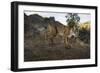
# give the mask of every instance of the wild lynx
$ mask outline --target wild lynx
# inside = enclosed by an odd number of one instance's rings
[[[67,48],[71,48],[72,44],[71,44],[70,40],[75,39],[77,36],[75,29],[75,27],[71,28],[67,26],[61,24],[57,24],[49,23],[47,27],[45,35],[45,39],[49,41],[50,45],[53,45],[54,41],[54,38],[57,36],[61,36],[64,42],[64,47]]]

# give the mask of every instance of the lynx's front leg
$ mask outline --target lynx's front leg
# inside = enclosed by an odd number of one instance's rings
[[[70,39],[67,38],[65,39],[64,40],[64,44],[65,48],[69,49],[70,47],[71,49],[71,46],[68,40]]]
[[[69,41],[68,37],[66,37],[68,38],[64,37],[64,47],[68,49],[71,48],[71,47],[68,41]]]

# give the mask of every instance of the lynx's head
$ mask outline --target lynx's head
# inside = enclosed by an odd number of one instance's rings
[[[74,27],[70,29],[70,34],[67,36],[70,38],[77,38],[78,36],[78,28]]]

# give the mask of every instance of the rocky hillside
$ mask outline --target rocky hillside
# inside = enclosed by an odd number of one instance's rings
[[[45,17],[45,18],[37,14],[29,15],[28,17],[25,13],[24,15],[24,27],[25,37],[34,36],[39,35],[37,34],[41,34],[41,31],[43,33],[48,25],[47,23],[55,22],[54,23],[54,24],[59,25],[61,25],[61,23],[57,21],[56,22],[54,17],[48,17],[50,18]]]

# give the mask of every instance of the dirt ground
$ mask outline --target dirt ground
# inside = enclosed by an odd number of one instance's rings
[[[72,43],[73,47],[72,45],[72,48],[68,49],[69,48],[64,48],[64,45],[62,41],[61,40],[57,41],[58,39],[56,41],[54,45],[53,46],[49,46],[47,42],[45,44],[45,42],[42,38],[42,40],[39,38],[33,40],[31,39],[27,39],[23,42],[25,42],[24,45],[25,49],[24,47],[24,61],[40,61],[55,60],[64,60],[79,59],[89,59],[90,57],[90,48],[89,44],[86,44],[79,40],[76,40],[78,41]]]

